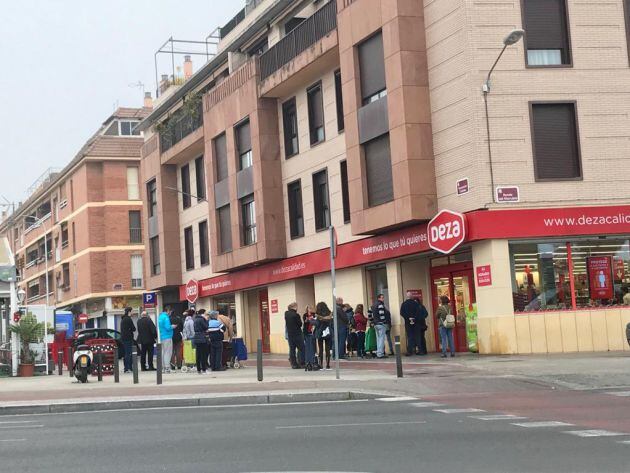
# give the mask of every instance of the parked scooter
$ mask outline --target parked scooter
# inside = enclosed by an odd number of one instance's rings
[[[88,375],[90,371],[93,360],[93,354],[91,348],[87,345],[79,345],[74,353],[73,358],[74,373],[77,380],[83,383],[87,383]]]

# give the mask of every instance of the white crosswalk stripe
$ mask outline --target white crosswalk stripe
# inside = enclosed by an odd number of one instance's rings
[[[531,421],[533,422],[512,423],[512,425],[529,428],[559,427],[558,426],[562,427],[573,426],[573,424],[557,421]]]
[[[630,445],[630,440],[624,440],[620,441],[617,441],[617,443],[622,444]]]
[[[630,391],[612,391],[610,392],[606,392],[606,394],[612,395],[620,397],[630,397]]]
[[[399,397],[393,397],[379,398],[375,399],[378,401],[385,402],[396,402],[413,401],[418,400],[418,398],[405,396],[401,396]]]
[[[415,403],[410,403],[409,405],[420,408],[435,407],[439,407],[444,405],[439,403],[433,402],[417,402]]]
[[[485,411],[481,409],[471,408],[453,408],[451,409],[434,409],[434,412],[438,412],[447,414],[466,413],[481,412],[485,412]]]
[[[496,415],[490,415],[468,416],[474,419],[487,421],[500,420],[524,420],[528,418],[526,417],[507,414],[498,414]]]
[[[564,431],[564,433],[586,438],[589,437],[604,437],[619,436],[628,435],[628,434],[603,430],[580,430],[576,431]]]

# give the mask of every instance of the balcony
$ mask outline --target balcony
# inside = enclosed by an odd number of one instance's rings
[[[203,125],[203,116],[202,101],[199,99],[192,110],[182,109],[176,113],[163,124],[157,128],[160,136],[160,145],[161,153],[165,152],[188,136]]]
[[[264,80],[281,68],[286,65],[299,55],[331,32],[337,28],[337,6],[335,0],[331,0],[293,30],[267,51],[261,55],[259,59],[260,69],[260,79]]]
[[[142,229],[140,228],[130,228],[130,236],[129,240],[130,244],[138,244],[142,243]]]

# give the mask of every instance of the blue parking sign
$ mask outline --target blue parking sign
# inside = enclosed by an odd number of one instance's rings
[[[157,296],[156,292],[149,292],[147,293],[143,293],[143,304],[145,308],[152,308],[156,307],[157,301]]]

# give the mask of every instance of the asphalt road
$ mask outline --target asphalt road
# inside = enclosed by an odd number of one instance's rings
[[[630,472],[630,443],[630,434],[593,432],[579,435],[598,435],[583,437],[565,432],[583,431],[585,427],[566,425],[544,426],[514,426],[534,419],[479,417],[501,414],[497,412],[437,412],[454,406],[416,405],[421,400],[403,400],[392,402],[372,400],[328,403],[208,408],[180,408],[0,417],[0,471],[64,473],[76,471],[112,473],[125,472],[294,472],[298,471],[339,472],[481,472],[485,473],[538,472]]]

